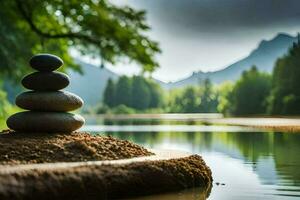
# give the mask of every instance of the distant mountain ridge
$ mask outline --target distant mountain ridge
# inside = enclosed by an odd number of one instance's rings
[[[68,71],[68,75],[70,76],[70,84],[66,90],[67,90],[74,93],[78,95],[84,100],[86,106],[87,105],[95,105],[101,102],[102,100],[103,93],[107,82],[110,77],[113,81],[114,80],[118,79],[119,75],[113,72],[106,68],[101,68],[94,65],[83,62],[79,60],[75,61],[80,65],[83,72],[83,74],[79,74],[78,72],[71,71],[73,70]]]
[[[237,80],[241,74],[244,70],[248,70],[251,66],[256,65],[259,70],[267,72],[272,72],[275,63],[277,59],[285,54],[292,45],[293,43],[297,41],[297,37],[293,37],[289,35],[284,33],[277,34],[277,36],[270,40],[263,40],[259,43],[258,47],[254,50],[246,57],[232,64],[221,70],[216,71],[212,72],[195,72],[190,76],[184,79],[175,82],[167,83],[162,85],[163,87],[168,89],[186,86],[199,84],[199,82],[207,78],[208,78],[214,83],[221,83],[227,80]]]

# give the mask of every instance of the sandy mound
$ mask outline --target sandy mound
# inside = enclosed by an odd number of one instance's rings
[[[26,164],[31,163],[66,162],[86,161],[103,160],[113,160],[130,158],[135,157],[152,155],[153,154],[144,148],[128,141],[116,139],[117,138],[102,136],[93,136],[87,133],[78,132],[70,134],[38,134],[18,133],[11,131],[5,131],[0,134],[0,164]]]

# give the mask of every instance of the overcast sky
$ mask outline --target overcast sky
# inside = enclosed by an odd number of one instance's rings
[[[300,0],[110,0],[117,4],[126,4],[138,9],[145,9],[147,12],[147,20],[152,29],[148,34],[153,39],[159,42],[163,52],[157,57],[161,67],[154,73],[154,77],[163,81],[173,81],[187,77],[194,71],[213,71],[221,69],[238,60],[248,55],[258,44],[263,39],[271,39],[279,32],[283,32],[295,35],[300,29]],[[136,66],[127,66],[121,65],[113,68],[108,67],[116,72],[124,74],[130,74],[137,73],[140,69]]]

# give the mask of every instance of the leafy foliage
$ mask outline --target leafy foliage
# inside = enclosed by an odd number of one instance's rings
[[[198,112],[199,108],[198,109],[199,104],[199,100],[198,96],[197,91],[194,87],[187,87],[183,92],[182,96],[177,101],[181,107],[180,110],[181,112],[188,113],[193,113]]]
[[[125,58],[131,61],[135,61],[143,67],[144,71],[154,71],[159,64],[154,60],[154,55],[160,51],[157,43],[149,39],[144,33],[151,28],[146,24],[145,11],[135,10],[127,6],[123,7],[119,7],[112,4],[105,0],[74,0],[70,1],[60,0],[4,0],[1,1],[0,18],[0,36],[1,40],[0,53],[0,57],[1,75],[13,75],[13,78],[23,76],[26,70],[30,70],[26,66],[28,60],[33,54],[41,52],[47,52],[59,55],[65,62],[67,67],[79,70],[78,66],[74,64],[68,52],[71,48],[79,51],[84,55],[88,54],[92,56],[99,57],[105,62],[115,63],[120,61]]]
[[[218,98],[218,93],[214,92],[213,91],[212,84],[210,80],[211,79],[205,79],[203,85],[203,91],[200,98],[200,104],[199,109],[201,112],[208,113],[217,112]]]
[[[176,90],[170,92],[169,101],[169,111],[171,112],[182,113],[208,113],[217,112],[218,99],[218,95],[216,91],[214,91],[213,87],[209,79],[207,79],[198,86],[199,87],[195,87],[189,86],[182,89]]]
[[[149,79],[146,82],[148,86],[150,92],[151,100],[150,98],[149,108],[158,108],[164,106],[165,102],[165,97],[163,93],[163,90],[160,85],[154,82],[153,80]]]
[[[141,76],[135,76],[131,78],[125,76],[121,76],[116,83],[111,80],[107,83],[104,94],[104,99],[103,103],[111,107],[120,107],[121,110],[126,107],[126,108],[130,107],[139,110],[143,110],[151,108],[157,108],[163,105],[163,101],[164,96],[161,87],[156,83],[150,79],[147,79]]]
[[[267,105],[267,97],[269,96],[271,88],[271,76],[265,73],[259,72],[254,65],[250,70],[244,71],[241,77],[235,84],[232,92],[229,96],[230,105],[232,110],[231,109],[232,114],[239,115],[258,114],[262,114],[266,113]]]
[[[19,111],[19,108],[16,107],[11,104],[10,103],[7,99],[7,95],[5,91],[0,90],[0,129],[6,128],[5,120],[9,115],[18,111]],[[0,88],[3,84],[2,80],[1,79],[0,82]]]
[[[273,73],[272,92],[271,96],[269,100],[270,104],[269,110],[271,114],[300,114],[300,89],[299,85],[300,73],[300,45],[299,41],[296,45],[296,42],[290,50],[289,50],[288,54],[277,60]]]
[[[116,91],[115,86],[112,80],[113,79],[108,79],[106,87],[104,91],[103,97],[104,101],[105,102],[107,106],[112,107],[115,105],[115,95]]]
[[[135,110],[134,109],[122,104],[121,104],[117,106],[112,109],[112,113],[115,114],[134,114],[135,112]]]
[[[132,93],[131,95],[132,89],[132,84],[130,78],[129,78],[126,76],[121,76],[116,84],[115,99],[115,105],[117,106],[122,104],[129,107],[131,106],[131,101]]]
[[[233,82],[227,81],[218,86],[217,92],[218,94],[218,102],[217,111],[226,115],[228,115],[232,113],[232,109],[230,99],[231,101],[231,95],[233,90],[234,84]]]

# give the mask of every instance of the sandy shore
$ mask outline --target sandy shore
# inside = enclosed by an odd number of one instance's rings
[[[214,124],[231,125],[235,125],[251,127],[269,130],[269,131],[286,132],[300,132],[300,119],[298,118],[276,117],[235,117],[233,118],[226,118],[204,119],[200,120],[202,121],[209,124]]]

